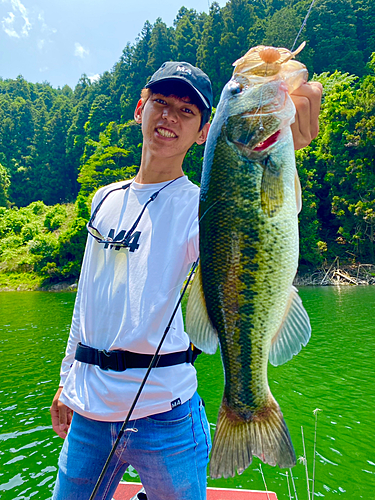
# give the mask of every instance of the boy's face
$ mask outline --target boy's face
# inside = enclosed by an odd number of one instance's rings
[[[179,97],[172,95],[168,96],[158,93],[153,93],[143,106],[141,100],[137,106],[134,117],[137,122],[142,124],[143,142],[143,147],[151,153],[160,156],[161,158],[184,157],[189,149],[194,143],[203,144],[207,137],[209,124],[205,124],[200,131],[201,115],[200,111],[196,105],[191,103],[189,97]]]

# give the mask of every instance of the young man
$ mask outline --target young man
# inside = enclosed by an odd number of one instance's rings
[[[163,64],[146,86],[135,111],[135,120],[142,126],[143,140],[142,159],[139,171],[135,179],[100,188],[93,200],[89,232],[67,348],[61,371],[61,383],[51,407],[53,429],[65,440],[59,461],[59,471],[53,500],[85,500],[89,498],[173,311],[178,299],[180,289],[192,264],[198,257],[198,214],[199,189],[184,176],[182,169],[183,158],[193,143],[203,144],[207,137],[212,106],[211,82],[203,72],[187,63],[169,62]],[[206,469],[211,444],[208,424],[202,402],[197,393],[196,373],[192,364],[188,338],[184,330],[181,309],[172,324],[162,348],[160,362],[152,371],[97,495],[97,499],[112,499],[116,487],[129,464],[137,470],[150,500],[204,500],[206,496]],[[315,134],[320,101],[319,90],[311,87],[300,89],[298,96],[308,108],[298,120],[295,136],[297,146]]]

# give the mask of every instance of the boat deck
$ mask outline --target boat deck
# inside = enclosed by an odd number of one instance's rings
[[[207,488],[207,500],[277,500],[277,496],[274,492],[270,492],[240,489]],[[121,482],[116,491],[114,496],[114,500],[130,500],[141,490],[142,486],[140,483],[125,482]]]

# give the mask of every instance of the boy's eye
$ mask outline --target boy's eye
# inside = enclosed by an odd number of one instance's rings
[[[182,110],[187,113],[194,114],[192,110],[189,108],[183,108]]]
[[[159,98],[157,98],[153,101],[161,104],[165,104],[167,103],[163,100]]]

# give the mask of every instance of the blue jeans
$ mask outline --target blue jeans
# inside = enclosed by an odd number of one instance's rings
[[[137,470],[149,500],[206,500],[206,471],[211,444],[209,428],[202,400],[196,392],[191,399],[182,405],[167,412],[136,420],[130,421],[110,465],[97,494],[96,500],[111,500],[119,482],[130,464]],[[88,500],[119,432],[122,422],[107,422],[91,420],[75,413],[59,459],[59,471],[52,500]]]

